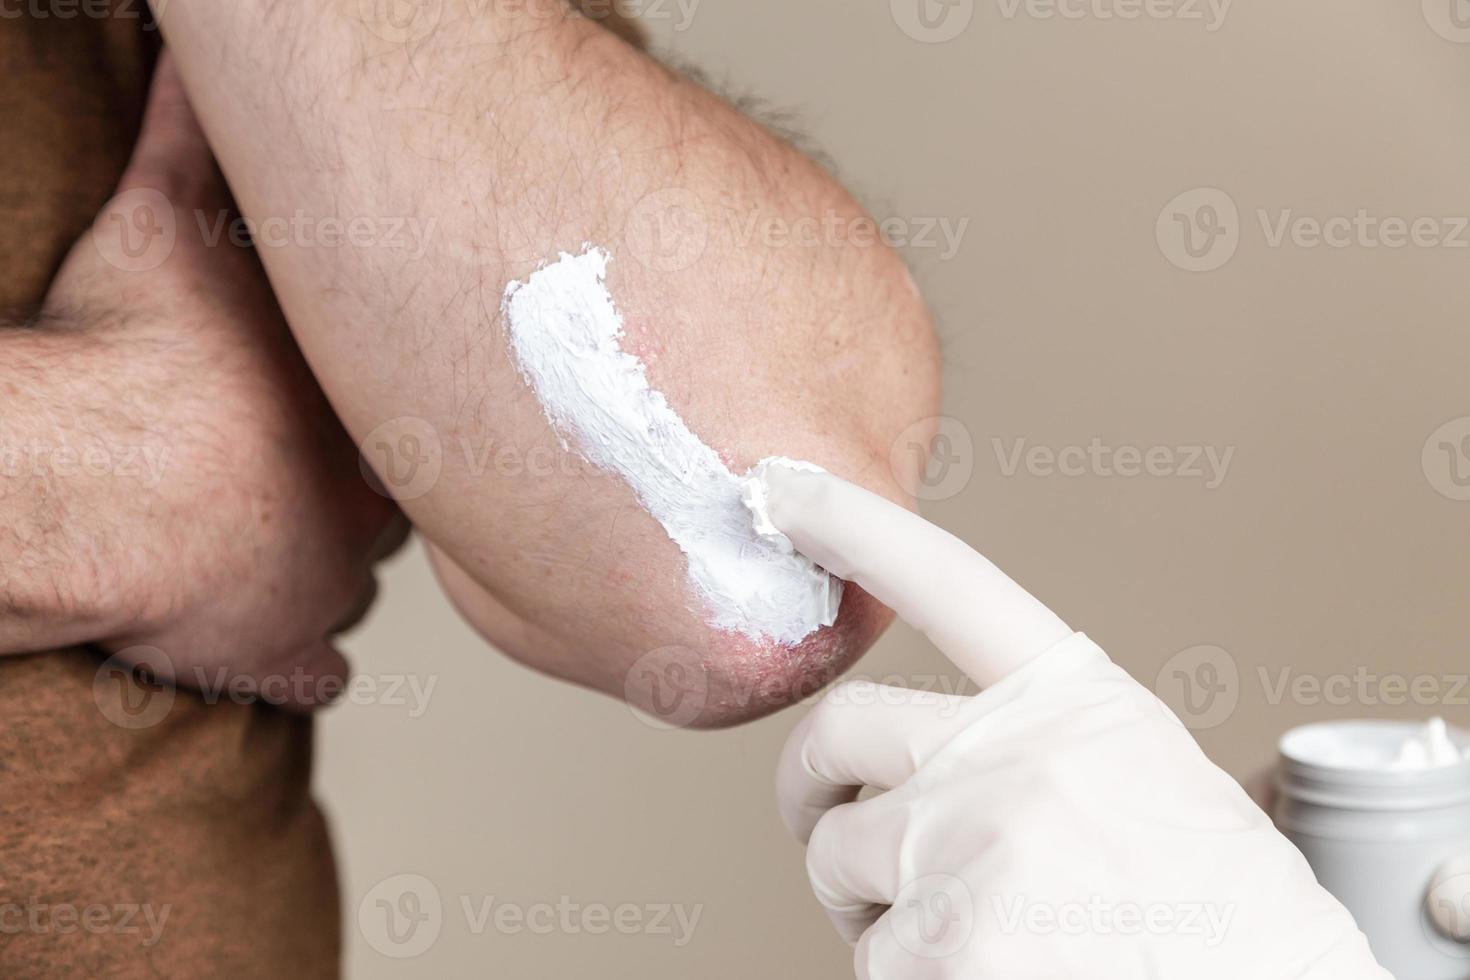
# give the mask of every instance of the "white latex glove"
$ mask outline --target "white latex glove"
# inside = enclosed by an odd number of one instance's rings
[[[899,507],[832,476],[771,466],[764,474],[769,520],[811,559],[890,605],[986,689],[970,698],[853,682],[836,688],[795,730],[779,763],[778,792],[782,817],[808,848],[807,865],[813,888],[843,937],[856,945],[856,975],[863,980],[1309,980],[1389,980],[1346,910],[1317,884],[1305,860],[1231,778],[1210,762],[1168,707],[965,543]],[[882,792],[854,803],[861,786]]]

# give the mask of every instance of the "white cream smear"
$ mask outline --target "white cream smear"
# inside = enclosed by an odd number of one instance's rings
[[[643,361],[620,346],[624,322],[605,284],[609,253],[589,243],[579,255],[565,254],[505,290],[502,305],[514,358],[551,424],[590,463],[621,476],[647,511],[686,555],[689,579],[707,607],[709,624],[719,629],[790,645],[836,620],[843,583],[795,552],[784,535],[761,534],[742,498],[742,479],[728,469],[715,451],[700,440],[649,381]]]
[[[768,470],[774,466],[795,470],[820,473],[826,471],[814,464],[782,457],[766,457],[749,470],[741,482],[741,499],[754,523],[754,530],[759,537],[787,555],[795,552],[794,544],[774,523],[769,512],[769,487],[766,481]]]

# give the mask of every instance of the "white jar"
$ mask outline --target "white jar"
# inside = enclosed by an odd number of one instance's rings
[[[1400,748],[1424,727],[1415,722],[1341,721],[1305,726],[1288,732],[1281,741],[1274,818],[1281,831],[1303,852],[1320,882],[1348,908],[1367,937],[1379,962],[1399,980],[1470,980],[1470,760],[1416,770],[1391,768]],[[1450,739],[1462,748],[1470,744],[1470,733],[1450,729]]]

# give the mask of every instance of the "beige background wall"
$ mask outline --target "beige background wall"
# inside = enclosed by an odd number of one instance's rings
[[[917,241],[905,250],[938,316],[946,346],[949,469],[936,471],[927,514],[983,549],[1176,706],[1219,762],[1242,775],[1269,761],[1275,736],[1297,722],[1347,715],[1470,717],[1466,541],[1470,515],[1470,180],[1470,5],[1463,1],[1207,4],[1200,0],[929,1],[944,43],[921,38],[913,0],[700,0],[687,24],[672,0],[642,3],[657,45],[742,90],[794,110],[876,214],[917,235],[931,219],[963,231],[957,251]],[[353,978],[467,976],[645,978],[846,977],[848,959],[805,890],[800,850],[785,838],[772,807],[771,764],[798,711],[736,731],[702,735],[655,730],[618,703],[536,677],[482,647],[446,608],[417,549],[394,563],[379,611],[349,646],[380,694],[334,711],[321,726],[319,787],[336,823]],[[564,897],[578,909],[674,906],[701,913],[692,936],[519,930],[478,920],[489,898],[526,910]],[[947,668],[906,629],[894,628],[858,670],[933,685]],[[1025,453],[1087,446],[1154,448],[1153,475],[1126,477],[1090,461],[1070,476]],[[403,947],[384,940],[377,901],[408,895],[429,918]],[[1315,243],[1302,219],[1352,218],[1338,246]],[[1191,475],[1190,456],[1209,447],[1230,459],[1221,481]],[[417,717],[412,693],[388,691],[393,674],[434,686]],[[1178,221],[1191,222],[1198,257],[1185,250]],[[430,940],[414,959],[383,956]]]

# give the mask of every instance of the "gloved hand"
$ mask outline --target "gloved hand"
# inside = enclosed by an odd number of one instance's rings
[[[1304,859],[1232,779],[1210,762],[1169,708],[1110,661],[1108,656],[961,541],[889,502],[827,474],[768,466],[763,475],[769,523],[828,571],[857,583],[914,625],[985,689],[973,698],[856,683],[839,686],[798,726],[784,749],[777,782],[785,824],[808,846],[807,865],[813,888],[843,937],[856,945],[856,975],[863,980],[1063,980],[1392,980],[1374,960],[1348,912],[1318,885]],[[861,786],[882,792],[854,803]]]

